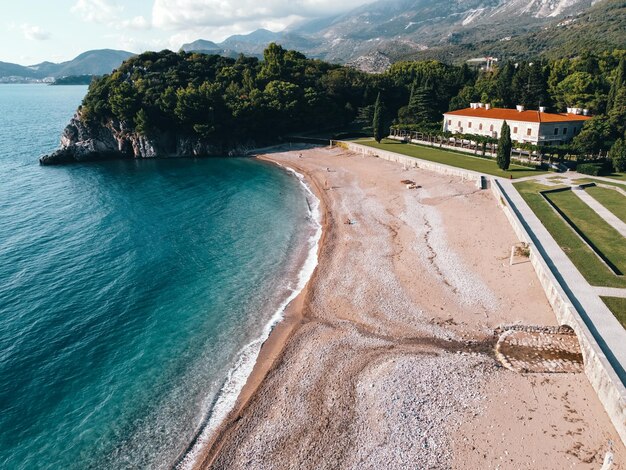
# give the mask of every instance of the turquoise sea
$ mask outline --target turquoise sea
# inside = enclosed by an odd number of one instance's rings
[[[319,226],[316,220],[316,202],[298,178],[275,166],[251,159],[195,159],[103,162],[55,167],[39,167],[38,156],[55,148],[62,130],[84,95],[87,87],[56,87],[40,85],[0,85],[0,469],[167,468],[184,465],[190,458],[182,459],[192,443],[206,435],[232,403],[251,368],[259,348],[287,302],[302,286],[313,269]]]

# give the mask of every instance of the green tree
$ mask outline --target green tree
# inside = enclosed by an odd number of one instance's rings
[[[621,136],[626,132],[626,83],[617,92],[613,100],[611,108],[608,112],[609,124],[611,128],[611,132],[614,137]]]
[[[607,149],[607,140],[610,136],[611,130],[608,119],[605,115],[598,115],[585,122],[579,134],[572,141],[573,146],[580,154],[589,156],[600,153],[602,151]]]
[[[626,171],[626,140],[622,139],[617,139],[609,151],[608,155],[616,171],[620,171],[621,172]]]
[[[614,105],[617,95],[620,90],[626,86],[626,59],[622,58],[619,63],[615,76],[611,84],[611,87],[607,99],[607,104],[606,108],[607,112],[610,112]]]
[[[497,163],[499,168],[503,170],[508,170],[510,163],[512,144],[510,133],[510,128],[505,120],[500,130],[500,136],[498,141],[497,158]]]
[[[135,131],[139,134],[144,136],[149,134],[151,130],[150,119],[147,112],[142,107],[137,113],[134,119]]]
[[[385,128],[385,113],[384,104],[382,100],[380,92],[379,92],[375,103],[373,120],[373,124],[374,138],[379,144],[386,135]]]

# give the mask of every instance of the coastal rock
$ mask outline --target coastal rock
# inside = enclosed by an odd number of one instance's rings
[[[60,146],[57,150],[50,154],[39,157],[40,164],[45,165],[112,159],[135,159],[208,156],[239,155],[244,155],[257,146],[253,142],[239,143],[231,145],[222,145],[193,136],[177,135],[172,132],[160,132],[156,135],[149,137],[135,133],[123,122],[111,120],[102,124],[88,125],[83,122],[79,109],[64,130],[61,137]]]

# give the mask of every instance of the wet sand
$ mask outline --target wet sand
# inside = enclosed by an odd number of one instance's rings
[[[305,175],[323,204],[324,232],[319,253],[319,266],[304,292],[289,306],[286,318],[272,333],[233,412],[203,454],[197,467],[217,469],[424,468],[600,468],[607,450],[616,454],[614,468],[622,468],[626,451],[584,374],[517,374],[500,367],[493,356],[494,328],[509,324],[556,325],[556,320],[530,263],[509,266],[510,247],[518,241],[489,191],[478,191],[472,184],[421,170],[405,170],[399,165],[371,157],[357,156],[337,148],[266,154],[260,158],[286,165]],[[399,181],[413,179],[421,188],[409,190]]]

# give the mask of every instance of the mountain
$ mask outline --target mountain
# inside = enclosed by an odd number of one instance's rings
[[[518,57],[545,52],[556,46],[576,43],[584,49],[587,45],[580,38],[588,38],[593,28],[594,44],[624,48],[624,1],[611,0],[451,0],[445,3],[438,0],[379,0],[357,8],[344,14],[313,20],[286,31],[277,33],[261,29],[247,35],[234,35],[218,45],[206,40],[184,45],[182,49],[234,56],[239,53],[260,56],[269,42],[277,42],[286,48],[299,50],[310,57],[351,64],[371,70],[383,67],[387,61],[417,58],[434,58],[447,61],[461,61],[477,54],[500,55]],[[612,22],[616,25],[610,34],[601,25]]]
[[[371,4],[360,7],[334,18],[331,22],[321,23],[318,30],[306,24],[305,29],[311,37],[324,40],[319,47],[309,51],[316,55],[323,55],[326,59],[343,62],[377,51],[395,59],[430,50],[450,46],[460,46],[486,42],[504,41],[530,32],[535,32],[557,20],[582,13],[598,2],[591,0],[451,0],[447,2],[436,0],[379,0]]]
[[[103,50],[95,50],[84,52],[72,60],[60,63],[44,62],[30,66],[23,66],[15,64],[0,62],[0,82],[5,81],[10,81],[7,77],[15,77],[24,81],[33,80],[42,80],[49,77],[57,78],[61,77],[85,75],[101,75],[109,73],[120,65],[125,60],[133,56],[134,54],[124,51],[105,49]]]
[[[264,29],[260,29],[245,35],[234,35],[219,43],[200,39],[183,45],[180,50],[187,52],[200,52],[210,54],[217,54],[235,58],[240,54],[262,58],[264,49],[271,43],[275,42],[280,44],[287,48],[302,51],[309,53],[312,45],[319,45],[321,41],[314,41],[310,38],[287,31],[281,32],[274,32]]]
[[[27,67],[11,63],[0,62],[0,79],[3,78],[8,79],[8,77],[20,77],[32,79],[37,78],[37,72]]]

